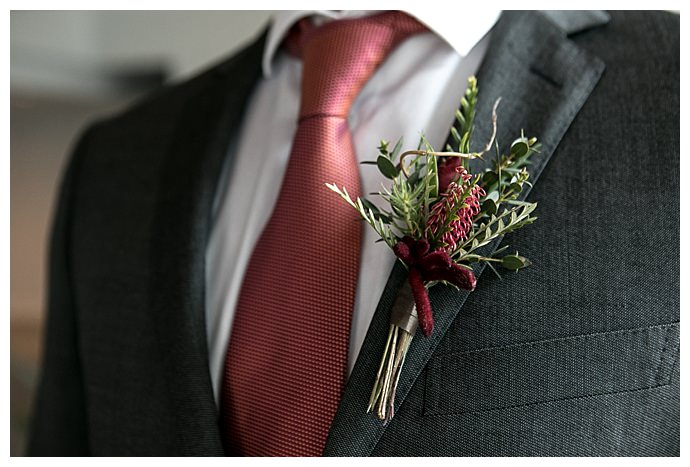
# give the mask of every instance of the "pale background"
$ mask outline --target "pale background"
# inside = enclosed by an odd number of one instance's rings
[[[81,129],[94,118],[116,111],[166,81],[185,79],[231,54],[262,30],[271,15],[269,11],[13,11],[10,14],[11,60],[11,234],[11,456],[23,455],[39,365],[45,297],[47,246],[54,200],[66,159]]]

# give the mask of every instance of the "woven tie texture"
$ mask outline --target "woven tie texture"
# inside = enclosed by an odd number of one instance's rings
[[[220,420],[226,453],[230,455],[269,456],[317,456],[322,452],[345,382],[351,319],[358,276],[362,226],[355,212],[324,186],[327,181],[347,187],[352,196],[361,196],[359,170],[347,121],[349,110],[357,95],[376,69],[396,46],[411,34],[424,31],[426,27],[402,12],[385,12],[363,18],[334,21],[318,27],[304,28],[298,40],[303,66],[300,117],[287,168],[274,210],[252,253],[238,301],[225,361]]]

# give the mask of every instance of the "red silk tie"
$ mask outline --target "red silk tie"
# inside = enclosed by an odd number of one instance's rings
[[[300,42],[303,61],[302,93],[298,127],[278,200],[271,217],[256,245],[247,268],[237,306],[227,352],[221,400],[221,425],[226,451],[229,455],[280,456],[312,456],[321,454],[343,389],[346,375],[350,327],[358,274],[362,226],[355,211],[324,186],[327,181],[346,187],[353,197],[360,195],[359,170],[347,121],[351,105],[366,82],[394,47],[411,34],[425,30],[424,26],[403,12],[387,12],[363,18],[335,21],[303,32]]]

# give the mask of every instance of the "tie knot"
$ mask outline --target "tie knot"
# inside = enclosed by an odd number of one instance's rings
[[[329,115],[346,117],[354,100],[373,73],[395,47],[412,34],[425,31],[426,27],[407,14],[397,11],[390,11],[365,17],[333,21],[317,27],[301,27],[301,35],[298,42],[303,62],[302,93],[300,112],[300,119],[318,115]]]

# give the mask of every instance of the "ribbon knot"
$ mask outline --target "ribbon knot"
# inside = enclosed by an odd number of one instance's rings
[[[406,236],[394,246],[393,250],[397,257],[403,261],[409,268],[408,281],[411,287],[417,311],[420,326],[425,336],[429,336],[433,329],[433,316],[431,306],[426,288],[424,284],[430,281],[445,281],[461,289],[472,291],[476,285],[476,278],[472,270],[454,263],[448,253],[442,250],[437,250],[430,252],[430,244],[426,239],[416,240],[408,236]]]

